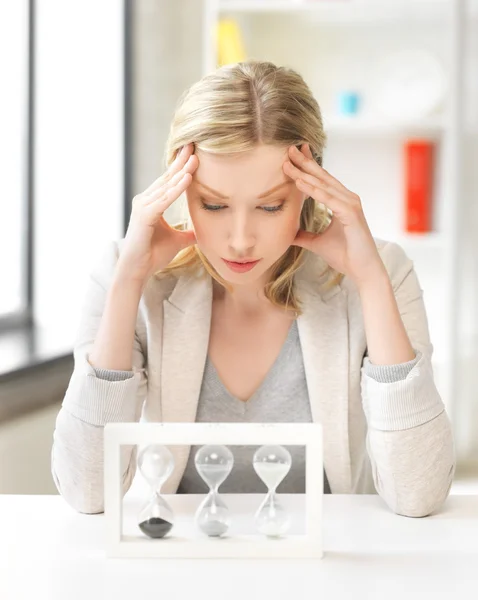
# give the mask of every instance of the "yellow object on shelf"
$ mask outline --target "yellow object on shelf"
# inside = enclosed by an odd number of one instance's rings
[[[219,20],[216,29],[216,37],[218,56],[218,66],[244,61],[246,56],[241,33],[238,23],[233,19],[229,18]]]

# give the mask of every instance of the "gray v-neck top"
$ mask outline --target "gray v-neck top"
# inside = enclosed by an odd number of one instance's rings
[[[231,395],[221,381],[215,368],[208,355],[206,361],[195,422],[311,422],[312,418],[299,337],[297,322],[293,321],[286,340],[278,356],[261,384],[248,401],[244,402]],[[228,447],[234,455],[234,465],[227,479],[220,485],[219,492],[228,493],[263,493],[268,489],[255,472],[252,463],[254,452],[260,446],[232,445]],[[277,489],[278,493],[305,493],[305,446],[284,446],[292,457],[292,467]],[[197,472],[194,462],[195,453],[201,446],[193,445],[177,493],[206,493],[210,490]],[[331,493],[329,485],[324,470],[324,493]]]

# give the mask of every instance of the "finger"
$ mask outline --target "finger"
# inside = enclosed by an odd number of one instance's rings
[[[147,195],[142,194],[145,199],[145,205],[150,203],[156,200],[162,196],[167,190],[169,186],[174,185],[187,173],[192,174],[197,168],[199,163],[195,156],[190,156],[187,162],[182,169],[173,176],[167,181],[163,181],[158,187],[154,189]]]
[[[318,189],[319,189],[343,202],[350,203],[351,199],[335,188],[328,185],[322,182],[315,176],[307,173],[299,169],[291,161],[286,161],[283,166],[287,175],[296,181],[300,180],[309,185]]]
[[[317,164],[321,167],[322,166],[321,161],[319,164],[312,153],[312,152],[308,143],[304,144],[303,144],[301,149],[308,158],[311,159]]]
[[[191,183],[192,177],[190,173],[184,173],[178,180],[176,183],[170,183],[161,196],[149,204],[145,208],[150,217],[161,215],[170,205],[176,201],[179,197]]]
[[[301,147],[301,150],[308,158],[313,159],[313,156],[308,143],[304,143]]]
[[[179,180],[183,177],[186,171],[184,170],[174,175],[174,177],[167,183],[163,182],[161,186],[152,191],[148,194],[143,194],[144,206],[148,205],[164,196],[170,187],[176,185]]]
[[[147,204],[152,204],[161,201],[173,199],[174,195],[178,188],[178,185],[185,183],[187,187],[191,181],[192,177],[190,173],[184,172],[180,172],[175,175],[169,182],[161,187],[161,188],[151,195],[150,200]]]
[[[331,175],[312,158],[312,156],[307,156],[303,151],[299,151],[294,145],[289,148],[289,157],[292,162],[306,172],[316,176],[329,186],[335,188],[344,193],[355,195],[339,181]]]
[[[165,174],[165,180],[167,181],[172,178],[176,174],[180,172],[189,164],[191,164],[194,162],[198,163],[198,160],[194,153],[194,143],[189,143],[184,146],[177,154],[173,162],[168,169]]]
[[[340,219],[344,222],[347,221],[347,217],[350,217],[354,211],[350,202],[345,201],[335,195],[332,195],[316,185],[312,185],[299,178],[295,182],[298,188],[302,191],[327,207]]]
[[[153,192],[166,182],[168,181],[184,168],[191,155],[193,147],[192,142],[182,147],[171,164],[167,171],[154,181],[144,192],[146,194]]]

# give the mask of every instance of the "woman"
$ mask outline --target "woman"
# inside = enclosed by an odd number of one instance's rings
[[[52,454],[52,473],[59,491],[73,508],[86,513],[103,512],[103,427],[109,421],[286,421],[321,421],[324,438],[325,491],[335,493],[378,493],[395,513],[413,517],[425,516],[440,508],[449,493],[455,469],[454,445],[449,420],[434,382],[431,364],[432,350],[421,289],[412,262],[398,244],[373,238],[362,210],[360,198],[321,166],[326,139],[319,106],[302,78],[293,70],[253,60],[223,67],[201,79],[181,96],[172,123],[166,151],[167,171],[135,199],[126,238],[111,243],[91,277],[74,352],[75,366],[56,424]],[[202,492],[207,489],[195,472],[192,447],[172,446],[176,468],[162,490],[166,493]],[[232,446],[237,462],[220,491],[264,491],[261,481],[252,475],[250,448]],[[299,446],[289,448],[293,453],[293,467],[278,491],[303,492],[304,458]],[[184,193],[188,204],[187,225],[170,227],[162,213]],[[136,469],[136,446],[122,447],[124,493],[130,488]]]

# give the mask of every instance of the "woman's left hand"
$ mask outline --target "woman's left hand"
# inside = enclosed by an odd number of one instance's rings
[[[359,196],[348,189],[313,160],[308,144],[303,144],[300,152],[294,145],[289,148],[289,159],[283,163],[284,172],[293,179],[300,190],[318,202],[323,204],[332,211],[331,223],[324,232],[315,234],[300,229],[292,245],[300,246],[319,255],[333,268],[349,277],[359,286],[384,275],[388,276],[365,218]]]

